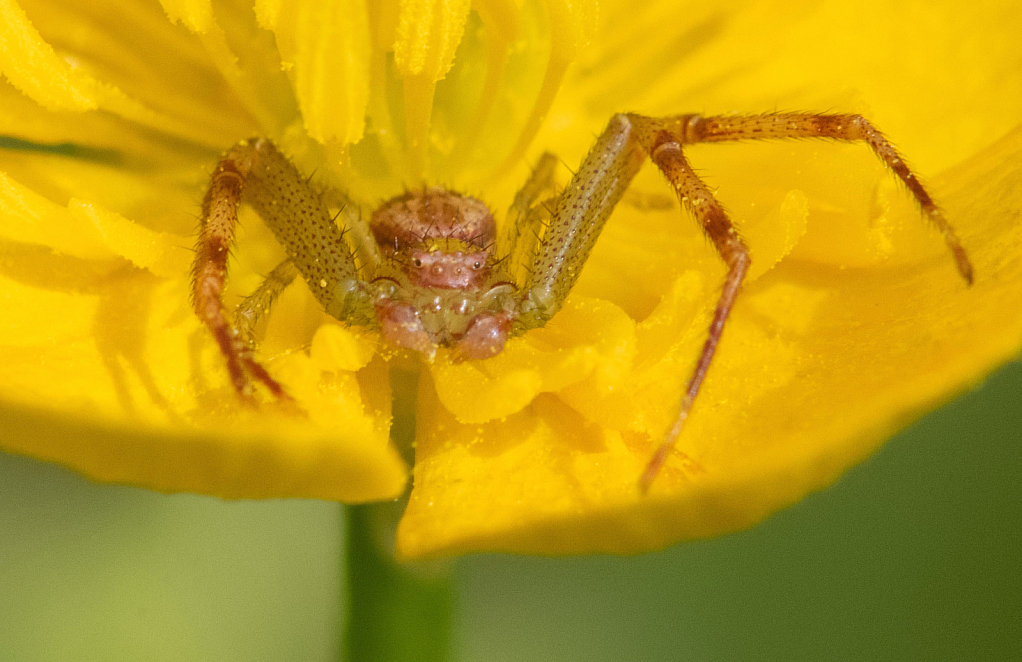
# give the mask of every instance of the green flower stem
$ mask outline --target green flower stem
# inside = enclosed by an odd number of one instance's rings
[[[343,658],[346,662],[440,662],[446,660],[449,649],[454,599],[447,564],[442,567],[432,564],[402,564],[393,559],[392,544],[395,503],[347,507],[347,540],[346,567],[348,600],[347,625],[342,644]]]

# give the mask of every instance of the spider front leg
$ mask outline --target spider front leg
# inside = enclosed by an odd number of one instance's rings
[[[728,270],[705,343],[686,387],[677,418],[640,478],[640,489],[646,491],[664,463],[693,404],[708,370],[729,315],[751,262],[750,254],[728,217],[709,190],[693,172],[682,154],[680,142],[662,121],[640,116],[622,114],[614,116],[562,194],[548,228],[541,240],[533,263],[531,284],[524,294],[519,320],[527,327],[541,325],[559,310],[578,277],[605,223],[647,155],[667,177],[683,204],[692,211],[724,260]]]
[[[245,401],[252,403],[251,378],[260,381],[278,398],[289,399],[284,389],[253,357],[249,333],[241,333],[226,321],[221,299],[227,276],[227,258],[233,242],[239,203],[246,202],[258,213],[284,248],[291,266],[280,265],[267,283],[243,304],[242,312],[254,313],[256,308],[265,308],[294,275],[294,270],[304,276],[312,292],[328,313],[340,320],[359,321],[372,318],[373,308],[364,283],[360,279],[355,257],[319,194],[311,188],[292,163],[266,139],[256,139],[236,144],[219,162],[203,202],[198,244],[193,269],[193,296],[196,313],[212,332],[224,356],[234,388]]]

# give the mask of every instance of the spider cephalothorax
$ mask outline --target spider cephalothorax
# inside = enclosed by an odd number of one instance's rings
[[[508,337],[515,314],[515,288],[508,275],[500,269],[492,254],[496,233],[495,220],[486,205],[478,200],[437,186],[402,195],[386,202],[371,215],[370,228],[383,257],[372,274],[375,316],[384,336],[391,344],[415,350],[432,357],[437,346],[452,346],[455,360],[487,358],[501,351]]]
[[[233,384],[242,398],[251,401],[251,379],[260,381],[279,397],[287,397],[283,387],[253,358],[252,325],[299,272],[328,314],[344,322],[377,328],[389,343],[433,357],[437,346],[451,346],[451,360],[482,360],[501,352],[509,336],[542,326],[561,309],[609,216],[647,157],[662,171],[683,205],[696,217],[728,268],[707,337],[685,389],[676,419],[639,481],[647,489],[668,455],[695,400],[751,261],[749,251],[717,199],[689,166],[682,149],[685,144],[768,138],[823,138],[865,142],[908,188],[926,218],[941,232],[966,283],[972,282],[972,267],[956,235],[931,197],[887,139],[860,115],[781,113],[762,115],[707,117],[692,114],[657,119],[634,114],[615,115],[551,208],[546,205],[554,189],[555,157],[545,153],[515,199],[499,237],[492,214],[483,202],[436,186],[390,199],[374,211],[368,228],[357,212],[345,215],[340,228],[317,193],[268,139],[257,139],[237,144],[220,161],[204,200],[193,290],[196,313],[212,331],[226,359]],[[245,200],[263,217],[289,256],[238,309],[232,326],[223,315],[221,297],[238,204]],[[363,240],[349,243],[343,234],[349,230]]]

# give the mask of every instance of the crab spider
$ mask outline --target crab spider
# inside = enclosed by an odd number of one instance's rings
[[[728,267],[708,333],[688,382],[675,420],[639,479],[640,489],[647,490],[669,454],[694,403],[750,264],[749,250],[713,194],[692,170],[682,152],[685,144],[769,138],[824,138],[865,142],[913,194],[924,216],[941,232],[967,285],[973,281],[972,266],[954,231],[919,180],[884,136],[860,115],[781,113],[746,116],[681,115],[662,119],[623,113],[613,117],[549,212],[545,202],[554,189],[555,157],[545,153],[513,202],[504,234],[498,239],[493,215],[482,201],[439,187],[428,187],[390,199],[373,212],[368,227],[357,213],[345,214],[342,229],[329,214],[326,205],[288,159],[266,138],[236,144],[218,163],[203,203],[193,282],[194,309],[213,334],[225,358],[231,381],[242,399],[252,401],[252,380],[263,383],[277,398],[289,398],[284,389],[253,356],[252,324],[299,273],[328,314],[346,323],[378,329],[388,343],[433,357],[437,346],[450,347],[452,361],[481,360],[497,355],[510,337],[543,325],[558,312],[579,276],[608,217],[647,157],[662,171],[682,203],[694,215]],[[289,255],[237,309],[233,325],[225,318],[221,297],[240,202],[253,206]],[[362,240],[350,244],[343,237],[349,230]],[[523,276],[512,272],[514,265],[524,265]]]

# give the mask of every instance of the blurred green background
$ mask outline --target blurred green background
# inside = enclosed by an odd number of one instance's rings
[[[490,555],[461,558],[455,566],[459,603],[455,661],[466,662],[573,660],[1020,660],[1022,652],[1022,364],[1012,364],[992,377],[984,387],[925,417],[833,486],[746,532],[632,558],[596,557],[548,559]],[[341,510],[336,504],[305,501],[229,502],[189,495],[163,496],[137,489],[96,484],[60,467],[0,453],[0,662],[163,661],[336,661],[343,614],[340,606]]]

